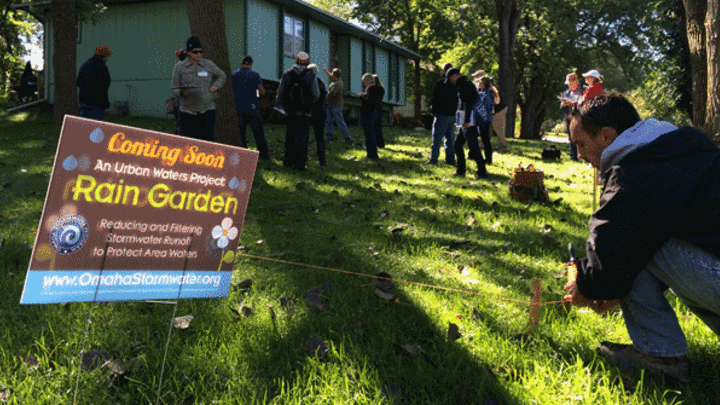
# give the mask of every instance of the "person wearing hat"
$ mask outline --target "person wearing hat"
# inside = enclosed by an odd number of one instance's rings
[[[186,43],[187,58],[176,65],[173,71],[171,85],[173,94],[181,97],[180,116],[181,135],[188,137],[209,141],[213,141],[216,118],[215,107],[213,96],[225,83],[227,75],[210,60],[203,58],[203,51],[201,42],[197,37],[191,36]]]
[[[584,79],[588,85],[584,92],[583,97],[580,103],[583,103],[603,93],[604,90],[601,84],[604,78],[597,70],[591,70],[583,74]]]
[[[560,107],[564,114],[564,118],[570,147],[570,158],[574,161],[578,161],[577,152],[577,148],[570,138],[570,114],[573,106],[579,104],[583,97],[585,90],[585,85],[580,83],[576,74],[573,72],[566,75],[565,83],[568,87],[559,98],[561,102]]]
[[[577,144],[579,157],[598,169],[604,185],[599,208],[590,216],[585,258],[577,260],[577,279],[566,286],[574,306],[589,307],[600,314],[619,303],[631,343],[600,342],[597,354],[624,371],[645,370],[647,374],[666,376],[685,383],[691,376],[687,342],[673,307],[668,302],[668,290],[683,303],[682,313],[692,312],[720,337],[720,185],[720,149],[707,135],[691,127],[678,128],[670,123],[652,119],[642,120],[634,106],[620,93],[610,91],[588,100],[572,111],[570,128],[573,141]]]
[[[478,126],[489,125],[492,120],[492,98],[489,91],[479,93],[477,87],[465,76],[460,74],[459,69],[452,67],[446,73],[446,81],[455,85],[462,105],[463,115],[463,121],[459,123],[460,129],[454,145],[456,157],[456,176],[465,176],[466,170],[466,160],[463,146],[467,141],[469,152],[468,157],[476,161],[478,169],[477,178],[488,178],[485,161],[482,156],[478,139],[480,134]]]
[[[80,116],[101,121],[104,120],[104,113],[110,106],[108,95],[108,90],[111,83],[110,75],[106,63],[112,53],[106,46],[98,46],[95,51],[94,55],[83,64],[80,69],[77,78],[76,85],[79,89]]]
[[[430,157],[426,164],[437,165],[440,152],[440,148],[443,143],[444,137],[445,162],[451,165],[456,165],[454,145],[455,141],[455,114],[457,109],[458,99],[457,90],[454,84],[450,83],[445,80],[447,71],[452,67],[452,63],[445,63],[441,69],[441,75],[434,88],[431,104],[431,111],[434,116],[432,126],[432,139]]]
[[[308,151],[308,142],[313,106],[320,95],[315,73],[308,69],[310,58],[306,52],[299,52],[296,58],[296,64],[286,71],[281,78],[277,91],[276,101],[276,108],[281,108],[287,115],[287,123],[285,143],[285,155],[283,161],[284,167],[290,167],[298,171],[305,171]]]
[[[314,132],[316,143],[316,150],[320,166],[327,166],[325,147],[324,133],[326,117],[326,98],[328,93],[324,81],[317,75],[319,70],[316,64],[311,64],[307,66],[316,76],[319,92],[319,96],[313,105],[311,121],[311,126]]]
[[[345,141],[345,144],[352,144],[352,137],[343,117],[344,94],[341,70],[338,68],[334,68],[331,73],[325,65],[323,69],[328,76],[330,81],[328,88],[326,112],[325,133],[325,139],[331,142],[334,136],[333,131],[333,125],[336,123]]]

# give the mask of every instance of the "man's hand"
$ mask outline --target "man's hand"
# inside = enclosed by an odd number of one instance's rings
[[[577,287],[576,281],[574,281],[565,287],[565,291],[572,296],[572,305],[579,307],[590,307],[594,311],[599,314],[606,312],[618,305],[621,301],[618,299],[606,301],[604,300],[592,300],[584,296]]]
[[[188,93],[189,89],[187,88],[182,88],[181,87],[180,92],[181,97],[184,97],[188,95]]]
[[[215,93],[219,90],[218,89],[216,86],[212,85],[209,88],[209,92],[211,93]]]

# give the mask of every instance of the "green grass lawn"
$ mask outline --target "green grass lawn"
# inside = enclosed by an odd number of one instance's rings
[[[623,375],[594,354],[600,340],[630,342],[619,311],[600,316],[585,310],[543,305],[540,324],[530,338],[518,338],[527,332],[531,279],[542,279],[542,301],[561,300],[568,242],[582,255],[593,202],[592,170],[587,164],[570,161],[564,148],[561,162],[542,163],[539,152],[550,142],[509,140],[509,153],[494,155],[489,180],[452,177],[452,165],[424,166],[429,156],[430,132],[385,128],[388,145],[376,163],[365,159],[360,128],[351,128],[356,145],[330,144],[327,167],[318,167],[312,134],[308,170],[297,174],[281,166],[285,127],[266,126],[273,162],[259,162],[243,227],[230,294],[226,299],[180,300],[175,316],[194,316],[188,329],[173,329],[163,370],[163,361],[173,305],[139,302],[100,303],[94,306],[85,352],[106,351],[113,361],[91,371],[80,371],[79,354],[84,343],[91,303],[19,306],[24,279],[49,180],[60,129],[45,112],[32,111],[11,115],[0,112],[0,273],[4,282],[0,302],[0,403],[33,404],[79,404],[155,404],[162,371],[161,404],[715,404],[720,396],[720,345],[716,336],[672,297],[690,347],[691,383],[682,385],[639,375]],[[533,164],[543,167],[550,203],[524,203],[509,199],[507,183],[515,166]],[[173,120],[109,117],[108,121],[172,133]],[[375,274],[386,272],[394,279],[390,301],[377,296]],[[306,299],[306,291],[324,285],[321,302]],[[457,325],[460,338],[449,339],[449,324]],[[238,284],[248,278],[254,282],[248,290]]]

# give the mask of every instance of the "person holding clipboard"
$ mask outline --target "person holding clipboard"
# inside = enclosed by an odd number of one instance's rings
[[[564,113],[564,117],[566,125],[566,129],[570,146],[570,158],[574,161],[578,161],[577,148],[570,138],[570,115],[573,105],[579,104],[583,97],[585,86],[579,83],[577,75],[573,72],[566,75],[565,84],[569,87],[557,98],[561,101],[560,108]]]
[[[187,58],[176,65],[173,72],[171,86],[174,95],[181,97],[180,118],[180,134],[187,137],[209,141],[213,141],[216,118],[215,110],[216,106],[211,95],[220,89],[226,81],[227,75],[210,60],[203,58],[203,50],[199,38],[192,36],[186,41]]]

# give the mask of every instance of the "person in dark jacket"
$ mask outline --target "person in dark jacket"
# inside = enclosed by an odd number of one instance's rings
[[[18,95],[21,102],[27,102],[32,101],[38,88],[38,79],[33,72],[33,69],[29,60],[26,64],[21,78],[19,91]]]
[[[112,53],[106,46],[97,46],[95,54],[82,65],[79,71],[76,84],[79,89],[80,117],[83,117],[102,121],[104,118],[104,111],[108,109],[110,105],[108,95],[108,90],[111,83],[110,75],[106,63]]]
[[[456,165],[455,152],[454,148],[456,127],[454,122],[457,109],[458,99],[457,90],[455,86],[444,79],[447,71],[452,68],[452,64],[446,62],[441,69],[441,76],[434,88],[431,107],[431,111],[434,116],[432,127],[432,135],[431,154],[427,164],[437,164],[440,152],[440,148],[444,137],[445,162],[451,165]]]
[[[363,84],[367,89],[358,95],[361,102],[360,113],[361,111],[361,121],[365,138],[367,157],[371,160],[375,160],[379,159],[378,152],[378,147],[376,135],[377,121],[379,119],[378,106],[382,101],[384,90],[382,87],[376,85],[374,77],[371,73],[365,73],[362,77]]]
[[[248,55],[242,59],[240,68],[231,74],[235,104],[235,108],[238,116],[238,123],[240,131],[240,146],[244,148],[248,148],[247,133],[247,125],[250,125],[257,148],[259,152],[259,160],[269,162],[270,158],[268,144],[265,136],[263,123],[259,111],[259,98],[265,94],[265,90],[261,76],[257,72],[252,70],[252,67],[254,62],[252,57]]]
[[[633,345],[601,342],[597,353],[627,371],[637,368],[683,381],[688,379],[687,343],[674,311],[663,294],[668,288],[713,331],[720,336],[720,210],[720,149],[704,133],[689,127],[677,128],[669,123],[650,119],[642,121],[632,104],[619,93],[609,91],[583,103],[571,113],[570,133],[578,149],[578,157],[597,167],[604,184],[599,207],[590,218],[586,257],[579,260],[577,279],[566,287],[575,306],[587,306],[600,313],[619,303]]]
[[[285,153],[283,165],[298,171],[305,171],[308,151],[308,142],[313,106],[320,95],[315,73],[308,69],[311,57],[305,52],[299,52],[296,58],[296,64],[284,73],[277,90],[276,102],[276,108],[282,108],[288,116],[285,143]],[[304,97],[293,97],[298,91]],[[301,100],[303,105],[296,104]]]
[[[490,118],[492,113],[492,99],[488,97],[482,97],[473,83],[456,68],[450,68],[446,74],[446,80],[455,85],[462,105],[463,119],[461,123],[456,123],[460,126],[460,130],[456,139],[454,147],[457,160],[456,165],[456,176],[465,176],[466,168],[466,160],[463,146],[467,140],[469,150],[468,157],[476,162],[478,167],[477,178],[488,178],[485,162],[482,156],[479,144],[478,138],[480,134],[477,121],[473,119],[478,117],[481,108],[487,109],[489,101],[489,112]]]
[[[316,64],[311,64],[307,67],[316,75],[319,94],[318,98],[313,105],[313,108],[311,120],[311,125],[314,131],[316,143],[316,147],[319,163],[322,167],[327,166],[325,151],[324,128],[325,130],[326,112],[326,102],[327,90],[324,82],[318,75],[318,68]]]

